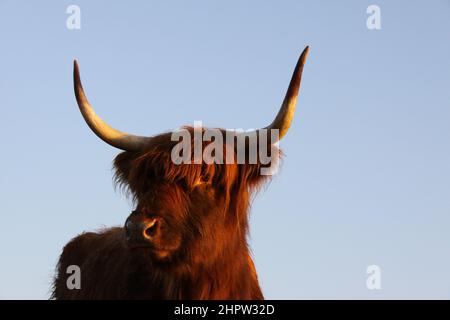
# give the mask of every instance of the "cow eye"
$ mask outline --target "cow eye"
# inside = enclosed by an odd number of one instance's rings
[[[202,177],[200,179],[202,183],[209,183],[210,181],[210,174],[204,174],[206,175],[202,175]]]
[[[178,182],[179,186],[185,190],[189,189],[188,188],[188,184],[186,180],[184,179],[180,179]]]

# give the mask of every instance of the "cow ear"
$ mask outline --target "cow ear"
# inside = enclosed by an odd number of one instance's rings
[[[259,184],[269,179],[278,172],[282,156],[282,152],[279,148],[277,143],[272,144],[270,139],[273,137],[269,136],[267,140],[266,136],[257,135],[256,140],[254,135],[252,140],[249,136],[240,136],[235,138],[234,145],[234,156],[240,168],[240,181],[250,185]],[[241,145],[243,141],[245,144]]]
[[[244,182],[248,187],[253,188],[257,188],[262,187],[262,185],[271,180],[276,171],[276,169],[274,173],[272,167],[267,165],[263,165],[259,163],[257,164],[246,164],[240,166],[240,177],[241,177],[240,181]]]
[[[130,172],[132,167],[132,163],[135,158],[135,154],[132,152],[122,152],[115,158],[114,163],[115,174],[114,175],[114,180],[115,184],[121,187],[129,187],[129,182]]]
[[[264,150],[258,150],[258,154],[256,164],[247,164],[245,169],[246,173],[246,179],[249,184],[261,184],[270,179],[277,174],[280,168],[283,154],[279,148],[275,145],[270,145]]]

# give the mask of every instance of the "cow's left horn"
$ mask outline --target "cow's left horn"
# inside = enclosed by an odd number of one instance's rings
[[[309,46],[307,46],[302,53],[298,61],[296,66],[289,86],[284,100],[280,109],[276,117],[272,123],[268,126],[263,129],[269,130],[269,138],[270,136],[270,130],[275,129],[279,129],[279,141],[286,134],[290,126],[293,119],[296,107],[298,93],[300,88],[301,79],[304,65],[309,51]],[[273,143],[277,141],[271,141]]]
[[[104,141],[114,147],[128,151],[140,151],[148,142],[152,138],[133,135],[122,132],[113,128],[103,121],[95,112],[89,103],[83,89],[80,78],[79,69],[76,59],[74,62],[74,88],[77,102],[80,110],[87,124],[96,135]]]

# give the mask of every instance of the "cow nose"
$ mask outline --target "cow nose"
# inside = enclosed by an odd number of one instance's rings
[[[162,218],[158,217],[152,217],[150,218],[140,219],[136,219],[132,218],[127,220],[125,224],[125,232],[127,241],[134,243],[153,242],[160,233],[161,223]]]
[[[159,218],[155,217],[150,219],[146,219],[146,221],[142,222],[142,234],[143,238],[149,241],[152,241],[158,233],[161,223]]]

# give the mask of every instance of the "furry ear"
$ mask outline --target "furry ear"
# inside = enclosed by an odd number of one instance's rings
[[[269,180],[278,172],[281,162],[283,154],[281,150],[277,146],[273,145],[269,145],[265,150],[258,150],[256,160],[249,161],[248,152],[246,158],[246,164],[239,164],[240,170],[240,180],[251,187],[257,187],[261,185]]]
[[[136,153],[134,152],[125,151],[116,156],[113,163],[113,166],[115,170],[114,177],[114,182],[116,186],[126,191],[129,187],[129,178],[133,160],[137,157]]]

